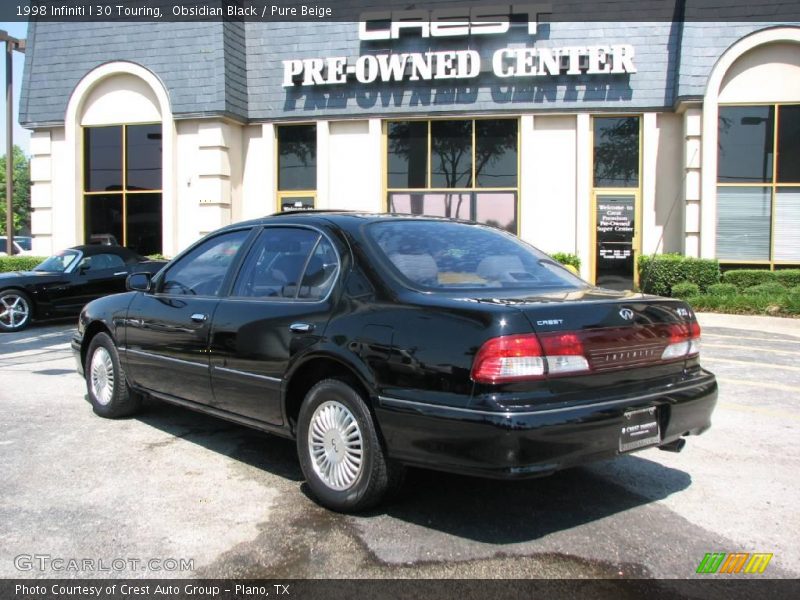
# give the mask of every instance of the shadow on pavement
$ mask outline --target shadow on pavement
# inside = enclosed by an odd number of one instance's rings
[[[146,400],[144,411],[135,417],[139,421],[160,430],[246,464],[294,481],[302,481],[303,477],[296,454],[294,441],[268,434],[217,418],[164,402],[153,400]]]
[[[386,516],[423,527],[484,543],[504,544],[528,541],[617,514],[668,496],[689,486],[692,478],[686,473],[637,456],[630,455],[618,458],[613,470],[603,468],[604,463],[566,470],[546,478],[516,481],[488,480],[410,468],[405,484],[399,494],[374,510],[355,517],[360,520]],[[136,418],[144,423],[239,461],[293,481],[303,481],[293,441],[267,434],[165,403],[148,401],[147,410]],[[626,487],[615,474],[615,470],[634,477],[626,477]],[[308,486],[303,484],[300,491],[310,497]]]
[[[410,470],[403,489],[396,499],[374,515],[382,514],[421,526],[483,543],[502,544],[525,542],[611,516],[654,501],[686,488],[692,483],[689,474],[637,456],[625,456],[618,459],[621,470],[636,470],[636,487],[641,486],[642,494],[621,485],[611,474],[597,471],[592,465],[564,470],[544,478],[513,481],[500,481],[438,473],[424,470]]]

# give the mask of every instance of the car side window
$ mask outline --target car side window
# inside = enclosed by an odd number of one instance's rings
[[[180,259],[167,270],[160,288],[160,293],[175,295],[188,295],[211,296],[218,295],[228,270],[239,250],[249,235],[249,230],[237,230],[216,236],[199,245]]]
[[[338,259],[331,243],[327,238],[321,236],[309,260],[298,291],[298,298],[306,300],[320,300],[324,298],[332,287],[338,273]]]
[[[317,232],[305,229],[284,227],[270,227],[263,230],[254,244],[242,268],[234,286],[233,295],[237,297],[284,301],[288,299],[314,300],[322,297],[319,292],[333,284],[325,277],[338,267],[335,253],[327,240]]]
[[[90,271],[94,272],[102,270],[120,268],[125,268],[125,263],[123,259],[115,254],[105,253],[86,257],[82,260],[79,268],[84,271]]]

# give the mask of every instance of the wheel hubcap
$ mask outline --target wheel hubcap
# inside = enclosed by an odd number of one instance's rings
[[[111,400],[113,395],[115,381],[113,365],[109,352],[104,347],[98,347],[95,351],[92,357],[90,369],[90,379],[92,392],[97,402],[103,405],[107,405]]]
[[[337,401],[328,401],[318,407],[311,418],[308,445],[314,471],[333,490],[345,490],[352,486],[361,472],[363,455],[362,436],[356,418],[347,407]]]
[[[30,311],[28,304],[24,298],[16,294],[8,294],[0,298],[0,324],[5,328],[12,329],[21,325],[28,319]]]

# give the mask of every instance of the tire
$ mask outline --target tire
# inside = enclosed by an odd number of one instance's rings
[[[141,407],[141,396],[131,390],[127,382],[125,371],[121,365],[115,344],[109,335],[101,332],[96,335],[92,340],[86,355],[85,374],[88,396],[94,411],[97,415],[107,418],[119,418],[129,416],[139,411]]]
[[[31,320],[33,311],[33,306],[29,297],[26,293],[20,290],[4,290],[0,295],[0,331],[10,332],[19,331],[28,326]]]
[[[371,414],[361,394],[346,382],[336,379],[326,379],[313,386],[306,395],[300,410],[298,422],[297,448],[302,470],[313,495],[321,505],[338,512],[357,512],[375,506],[390,492],[400,487],[404,472],[403,466],[387,460]]]

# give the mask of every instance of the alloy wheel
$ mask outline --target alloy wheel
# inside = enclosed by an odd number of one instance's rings
[[[332,489],[339,491],[348,489],[356,482],[362,470],[363,452],[362,434],[358,423],[352,412],[344,405],[335,401],[326,401],[317,408],[312,416],[309,429],[308,446],[314,471],[325,484]]]
[[[115,383],[114,366],[109,352],[104,347],[98,347],[93,354],[90,367],[90,375],[91,389],[94,396],[98,403],[102,405],[108,405],[113,396]]]
[[[13,293],[4,294],[0,299],[0,326],[9,330],[13,330],[23,325],[29,317],[30,313],[30,308],[27,301],[23,296]]]

